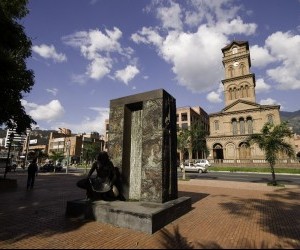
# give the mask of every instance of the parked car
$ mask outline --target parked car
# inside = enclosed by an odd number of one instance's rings
[[[211,166],[210,162],[206,159],[196,159],[194,163],[195,164],[199,166],[203,166],[210,167]]]
[[[42,166],[41,166],[39,170],[42,172],[54,172],[54,165],[51,163],[47,163],[45,164]]]
[[[203,165],[203,166],[199,164],[196,164],[193,162],[186,163],[185,161],[184,166],[182,163],[180,167],[181,171],[183,171],[183,169],[187,172],[191,172],[206,173],[208,169],[208,165]]]
[[[42,167],[41,166],[39,170],[42,172],[58,172],[62,171],[63,168],[61,164],[55,165],[52,164],[54,163],[48,163],[44,164]]]

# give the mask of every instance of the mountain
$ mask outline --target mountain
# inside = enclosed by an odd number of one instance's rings
[[[284,121],[288,121],[289,124],[292,128],[293,126],[293,132],[300,135],[300,110],[292,112],[283,111],[280,111],[281,120]]]

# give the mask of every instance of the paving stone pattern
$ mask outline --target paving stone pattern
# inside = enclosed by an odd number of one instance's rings
[[[1,198],[0,209],[0,249],[7,249],[107,249],[150,249],[168,249],[181,248],[185,249],[200,248],[289,248],[300,249],[300,186],[288,185],[284,188],[269,187],[265,184],[207,180],[201,180],[179,181],[179,196],[188,196],[192,198],[192,210],[155,233],[151,235],[129,229],[115,227],[111,225],[93,221],[88,221],[81,218],[67,218],[65,214],[67,201],[84,197],[84,191],[77,188],[74,183],[82,177],[74,174],[56,173],[52,174],[42,173],[38,176],[33,190],[26,191],[26,173],[15,172],[6,177],[18,179],[18,189],[11,191],[0,191]]]

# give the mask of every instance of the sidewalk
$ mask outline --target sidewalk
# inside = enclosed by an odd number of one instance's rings
[[[192,210],[155,233],[151,235],[125,228],[118,228],[111,225],[93,221],[85,221],[79,218],[75,219],[66,218],[65,214],[67,201],[84,197],[84,191],[77,188],[74,183],[82,177],[74,174],[57,173],[53,174],[41,174],[37,177],[34,189],[26,192],[26,173],[10,173],[6,178],[18,178],[18,187],[16,191],[1,192],[0,217],[0,249],[7,249],[33,249],[57,248],[93,249],[134,248],[141,249],[152,248],[156,249],[167,248],[281,248],[300,248],[300,187],[288,185],[284,188],[272,187],[265,184],[193,179],[189,181],[178,181],[179,196],[188,196],[192,198]]]

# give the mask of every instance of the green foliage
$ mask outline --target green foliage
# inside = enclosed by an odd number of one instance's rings
[[[27,69],[26,63],[26,59],[31,56],[31,48],[32,44],[30,39],[26,35],[24,31],[24,27],[18,23],[18,19],[23,18],[28,13],[27,4],[28,0],[0,0],[0,57],[0,83],[1,87],[0,102],[0,125],[4,125],[9,128],[16,128],[17,132],[20,133],[25,132],[27,128],[31,128],[31,125],[36,123],[25,111],[21,101],[23,99],[24,93],[29,93],[34,85],[34,76],[33,71]]]
[[[179,129],[177,135],[177,147],[179,151],[183,154],[188,151],[188,147],[189,148],[191,143],[191,139],[190,134],[191,136],[190,130],[186,129]]]
[[[58,161],[60,162],[61,161],[64,159],[64,153],[61,151],[51,151],[51,154],[49,156],[50,159],[55,162]]]
[[[208,132],[204,130],[203,126],[199,123],[195,123],[191,126],[190,131],[191,138],[192,150],[195,152],[201,151],[205,152],[205,155],[208,155],[209,152],[207,147],[206,140],[206,136],[208,136]]]
[[[278,158],[279,153],[285,153],[289,157],[294,157],[295,153],[293,147],[284,140],[287,138],[292,137],[292,133],[287,124],[287,122],[283,122],[277,126],[271,123],[266,123],[263,127],[260,134],[252,134],[247,138],[247,142],[254,143],[258,144],[259,148],[264,151],[266,156],[266,160],[270,165],[273,181],[274,185],[276,185],[275,171],[274,167],[276,162]]]
[[[86,161],[86,163],[94,161],[99,153],[101,149],[101,148],[100,144],[94,143],[86,143],[85,145],[84,143],[82,159]]]

